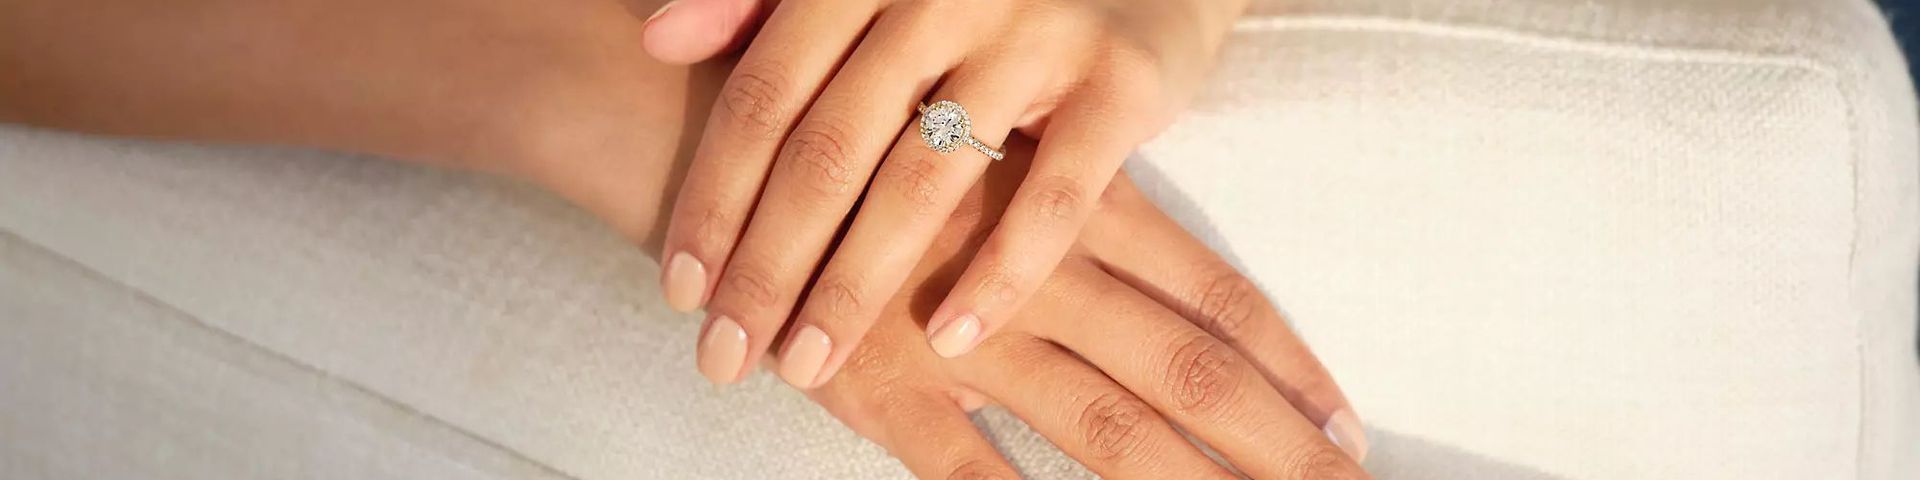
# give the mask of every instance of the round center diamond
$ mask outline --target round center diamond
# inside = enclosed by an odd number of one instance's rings
[[[966,144],[971,137],[970,129],[971,125],[967,113],[959,104],[949,101],[941,101],[927,107],[923,110],[920,121],[920,131],[924,141],[930,148],[943,153],[949,153]]]

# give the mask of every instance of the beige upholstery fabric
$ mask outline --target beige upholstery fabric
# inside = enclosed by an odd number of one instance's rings
[[[0,234],[0,293],[6,292],[0,311],[0,370],[6,391],[0,410],[0,472],[8,479],[205,478],[217,471],[219,477],[311,478],[559,479],[561,475],[359,388],[237,338],[197,325],[195,320],[148,297],[10,235]]]
[[[1190,115],[1141,153],[1131,169],[1165,205],[1259,279],[1341,379],[1378,441],[1368,466],[1384,478],[1914,478],[1920,475],[1920,358],[1914,350],[1920,175],[1912,93],[1884,26],[1862,0],[1291,0],[1263,2],[1240,28],[1215,87]],[[582,214],[526,187],[354,158],[281,150],[160,145],[13,129],[0,132],[0,391],[0,478],[503,478],[838,479],[901,478],[903,469],[769,376],[720,392],[705,386],[690,365],[695,319],[671,314],[656,300],[653,264]],[[1002,412],[979,419],[1034,478],[1078,478],[1086,475]]]

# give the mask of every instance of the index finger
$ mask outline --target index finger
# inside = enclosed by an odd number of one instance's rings
[[[1023,330],[1031,331],[1070,350],[1095,365],[1223,455],[1240,470],[1258,478],[1367,478],[1354,457],[1342,451],[1299,411],[1253,366],[1254,362],[1153,299],[1114,278],[1096,265],[1074,264],[1065,267],[1046,288],[1063,290],[1065,302],[1040,302],[1021,314],[1050,320],[1021,325]]]

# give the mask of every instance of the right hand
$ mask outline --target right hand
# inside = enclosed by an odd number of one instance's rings
[[[1009,330],[986,341],[973,355],[942,361],[921,338],[917,323],[956,279],[963,262],[980,244],[1019,178],[1002,174],[975,187],[902,291],[885,308],[880,321],[840,374],[809,394],[858,432],[886,447],[920,478],[1016,478],[1014,471],[964,414],[987,403],[1002,405],[1094,472],[1111,479],[1233,478],[1175,430],[1175,424],[1223,455],[1237,470],[1255,478],[1368,478],[1357,462],[1366,454],[1366,440],[1348,402],[1322,366],[1252,283],[1141,196],[1123,174],[1101,197],[1098,210],[1067,261],[1048,280]],[[1024,161],[1031,144],[1015,144],[1008,161]]]
[[[796,388],[813,388],[830,378],[847,359],[951,212],[961,194],[989,169],[1006,169],[995,146],[1016,131],[1040,142],[1011,204],[927,325],[928,340],[942,357],[960,357],[1004,327],[1072,247],[1098,195],[1133,149],[1162,130],[1203,83],[1204,74],[1246,0],[987,0],[960,2],[917,0],[789,0],[777,3],[728,78],[676,199],[665,238],[663,289],[669,304],[682,311],[705,308],[709,322],[743,331],[744,348],[700,349],[699,369],[715,383],[734,383],[787,331],[777,373]],[[648,22],[644,44],[658,54],[662,35],[722,28],[754,9],[752,0],[676,1]]]

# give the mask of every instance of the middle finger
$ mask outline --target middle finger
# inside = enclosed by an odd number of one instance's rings
[[[950,33],[967,29],[964,20],[933,24],[940,14],[902,14],[903,9],[953,8],[953,2],[905,2],[885,11],[787,138],[776,159],[747,229],[724,269],[709,306],[709,325],[736,324],[742,333],[726,340],[739,345],[702,352],[703,371],[719,372],[715,382],[733,382],[766,351],[792,311],[795,302],[886,149],[911,114],[913,106],[944,70],[957,61],[967,45],[947,40]],[[824,357],[831,342],[816,331],[795,332],[795,349],[803,355]]]

